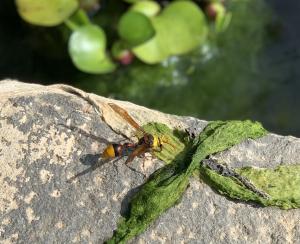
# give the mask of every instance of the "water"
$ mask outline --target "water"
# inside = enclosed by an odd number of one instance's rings
[[[45,28],[28,29],[15,15],[5,17],[6,23],[10,23],[12,28],[18,28],[18,32],[8,32],[7,24],[0,24],[0,54],[8,58],[0,60],[0,76],[18,78],[22,80],[42,82],[46,84],[58,82],[67,82],[92,92],[111,97],[130,101],[166,112],[175,114],[193,116],[208,120],[243,119],[251,119],[261,121],[268,130],[284,135],[291,134],[295,136],[300,136],[300,116],[298,112],[300,101],[298,94],[300,86],[298,81],[300,76],[299,47],[300,31],[298,30],[300,3],[292,1],[269,0],[265,2],[258,0],[238,0],[231,3],[230,8],[233,12],[233,21],[228,31],[218,36],[211,35],[209,41],[198,50],[186,56],[171,58],[160,65],[148,66],[137,61],[129,67],[123,67],[113,74],[102,76],[86,75],[75,70],[70,63],[62,44],[57,44],[57,31],[53,29],[47,29],[47,34],[45,38]],[[43,42],[37,41],[42,36],[51,43],[52,51],[45,52],[49,47],[43,47]],[[31,36],[24,39],[25,34],[33,34],[37,35],[36,39]],[[6,5],[13,11],[13,7],[7,3]]]

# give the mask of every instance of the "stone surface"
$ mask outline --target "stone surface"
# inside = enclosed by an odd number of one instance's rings
[[[106,122],[102,120],[104,114],[110,114],[105,104],[113,101],[126,109],[141,124],[153,121],[162,122],[172,127],[184,128],[193,127],[200,131],[207,123],[193,118],[167,115],[126,102],[115,101],[89,94],[98,103],[98,112],[91,106],[84,92],[65,86],[43,86],[23,83],[10,80],[0,82],[0,218],[0,243],[101,243],[111,236],[119,218],[128,206],[128,200],[143,182],[143,175],[133,171],[124,165],[125,157],[104,165],[78,178],[71,183],[66,182],[70,177],[88,168],[99,159],[99,155],[106,145],[105,141],[117,142],[125,139],[121,134],[129,135],[133,132],[120,121],[115,123],[116,116],[106,117]],[[150,226],[148,230],[131,242],[136,243],[300,243],[300,209],[285,211],[274,207],[262,208],[253,204],[233,201],[218,194],[198,179],[194,178],[180,203],[169,210]],[[215,156],[220,160],[234,167],[253,165],[260,167],[275,167],[280,164],[300,163],[300,139],[270,134],[258,140],[249,140]],[[159,160],[148,159],[142,169],[142,159],[135,159],[132,166],[137,170],[149,174],[163,165]],[[96,139],[82,133],[83,131],[101,138]],[[68,129],[68,126],[79,128],[84,131]]]

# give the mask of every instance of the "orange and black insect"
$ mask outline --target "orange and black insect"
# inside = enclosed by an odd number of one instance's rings
[[[104,161],[100,164],[103,164],[114,159],[127,156],[128,157],[125,163],[127,165],[135,159],[133,158],[143,156],[147,152],[157,152],[161,151],[164,143],[168,144],[174,147],[164,136],[160,137],[151,134],[146,132],[143,128],[139,126],[135,120],[127,113],[127,111],[115,104],[109,103],[108,105],[119,115],[128,123],[139,132],[143,135],[138,141],[137,143],[110,143],[104,150],[101,155],[101,157]],[[100,165],[96,164],[90,168],[79,173],[68,180],[69,182],[91,170],[94,170]],[[129,168],[135,171],[137,171],[132,168]]]
[[[125,163],[126,164],[130,163],[135,157],[143,155],[147,152],[151,152],[155,151],[157,152],[161,151],[164,143],[171,145],[173,148],[173,145],[167,141],[165,137],[161,137],[155,136],[149,133],[145,132],[145,130],[137,124],[135,120],[127,113],[127,111],[115,104],[109,103],[108,105],[118,114],[139,132],[141,132],[143,135],[138,141],[137,143],[113,144],[108,145],[106,149],[103,151],[102,156],[104,159],[111,158],[119,157],[128,156],[128,157]]]

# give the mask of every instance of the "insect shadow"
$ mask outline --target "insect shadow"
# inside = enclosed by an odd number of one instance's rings
[[[78,173],[67,180],[67,183],[71,183],[73,181],[77,178],[86,174],[92,172],[98,168],[102,167],[105,164],[112,161],[113,165],[116,160],[105,159],[101,159],[101,154],[85,154],[87,155],[83,155],[80,159],[80,162],[85,165],[89,165],[90,167]]]

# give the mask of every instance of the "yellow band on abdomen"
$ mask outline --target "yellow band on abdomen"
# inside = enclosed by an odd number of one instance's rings
[[[116,155],[115,156],[115,151],[113,146],[111,143],[108,147],[107,145],[107,148],[103,151],[102,156],[104,159],[110,158],[114,158]]]

